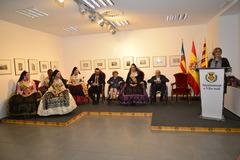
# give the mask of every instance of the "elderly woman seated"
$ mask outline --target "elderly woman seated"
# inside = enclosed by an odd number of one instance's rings
[[[110,96],[108,100],[109,102],[113,100],[116,100],[118,91],[120,90],[121,86],[124,82],[123,78],[119,76],[118,77],[118,73],[117,71],[113,71],[112,74],[113,76],[109,78],[110,79],[106,82],[109,84],[109,96]]]
[[[148,103],[149,100],[148,97],[145,86],[144,79],[143,81],[144,76],[143,72],[139,69],[137,68],[135,64],[132,64],[128,74],[127,77],[126,82],[123,87],[120,93],[119,99],[121,104],[130,104],[134,105],[139,104]]]

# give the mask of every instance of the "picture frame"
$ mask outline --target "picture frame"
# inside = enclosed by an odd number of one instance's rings
[[[134,64],[133,57],[123,57],[123,68],[126,70],[128,70],[130,67],[133,62]]]
[[[141,68],[145,68],[150,67],[150,64],[149,57],[137,57],[136,59],[137,67]]]
[[[50,61],[50,65],[52,70],[55,71],[53,70],[59,69],[59,65],[58,61]]]
[[[166,56],[153,56],[153,67],[163,67],[167,66]]]
[[[38,68],[37,59],[28,59],[28,66],[30,74],[38,74]]]
[[[11,60],[0,59],[0,75],[8,74],[12,74],[12,71]]]
[[[105,59],[97,59],[99,60],[94,60],[94,67],[97,68],[102,69],[106,69],[106,63]]]
[[[180,66],[181,56],[182,55],[171,55],[173,56],[169,56],[169,61],[170,67],[175,67]]]
[[[111,69],[120,69],[121,68],[120,59],[121,58],[116,58],[112,59],[108,59],[108,68]]]
[[[20,75],[25,69],[26,71],[26,68],[25,59],[23,58],[14,58],[15,73],[15,75]]]
[[[43,73],[43,72],[47,72],[49,68],[49,62],[47,61],[39,61],[40,68],[39,66],[40,70],[40,72]]]
[[[90,60],[81,60],[80,63],[80,69],[83,70],[91,70],[92,68],[92,61]]]

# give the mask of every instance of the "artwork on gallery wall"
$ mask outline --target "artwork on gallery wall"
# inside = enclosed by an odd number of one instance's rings
[[[40,61],[39,63],[40,67],[38,68],[40,68],[40,72],[47,72],[49,68],[49,62],[47,61]]]
[[[149,57],[137,57],[136,59],[137,65],[136,63],[137,67],[142,68],[150,67]]]
[[[108,65],[109,69],[120,69],[121,68],[120,59],[119,58],[116,58],[112,59],[108,59]]]
[[[133,57],[123,57],[123,67],[125,70],[130,68],[131,64],[135,61],[133,61]]]
[[[171,55],[173,56],[169,56],[169,63],[171,67],[180,66],[181,56],[182,55]]]
[[[81,60],[80,63],[80,70],[91,70],[92,68],[92,64],[91,60]]]
[[[15,73],[16,75],[20,75],[25,69],[26,71],[26,67],[25,60],[24,58],[16,58],[14,59]]]
[[[38,67],[37,60],[35,59],[28,59],[28,63],[29,69],[30,74],[38,74]]]
[[[154,56],[153,59],[153,67],[163,67],[167,66],[166,60],[166,56]]]
[[[11,74],[12,72],[11,60],[8,60],[0,59],[0,74]]]
[[[50,62],[51,68],[53,71],[57,69],[59,69],[59,63],[56,61],[52,61]]]
[[[102,69],[106,69],[106,63],[105,59],[97,59],[99,60],[94,60],[94,67],[97,68]]]

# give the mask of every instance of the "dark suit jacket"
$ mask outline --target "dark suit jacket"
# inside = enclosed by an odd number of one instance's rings
[[[166,84],[164,83],[169,82],[169,79],[164,76],[165,75],[160,75],[161,84]],[[148,84],[149,83],[155,84],[154,80],[158,79],[157,78],[156,76],[152,76],[152,78],[148,80]]]
[[[88,84],[92,85],[94,83],[96,74],[91,74],[93,75],[89,78],[88,83]],[[101,86],[104,82],[105,84],[105,80],[102,74],[99,74],[99,78],[98,81]]]

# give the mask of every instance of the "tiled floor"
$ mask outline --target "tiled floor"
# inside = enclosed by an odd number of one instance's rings
[[[151,117],[129,117],[107,116],[93,116],[87,115],[78,120],[74,123],[67,127],[47,126],[8,124],[0,123],[0,160],[236,160],[240,152],[240,133],[202,133],[180,132],[172,132],[150,131]]]

